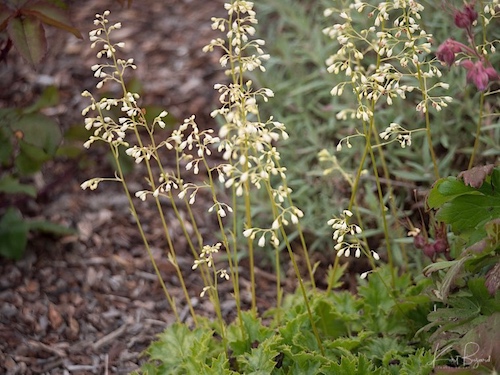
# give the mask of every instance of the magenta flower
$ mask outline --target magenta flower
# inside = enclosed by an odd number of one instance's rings
[[[463,50],[463,44],[456,41],[450,38],[449,38],[439,46],[436,52],[436,55],[439,60],[445,63],[450,66],[454,63],[455,59],[455,55]]]
[[[484,62],[479,60],[474,63],[470,60],[465,60],[460,63],[467,71],[466,79],[468,83],[472,83],[476,86],[479,91],[484,91],[490,82],[493,81],[498,80],[500,77],[496,70],[490,66],[485,66]]]

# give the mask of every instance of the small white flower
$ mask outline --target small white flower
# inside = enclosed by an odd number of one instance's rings
[[[260,238],[258,242],[258,246],[260,247],[264,247],[265,245],[265,234],[263,234]]]
[[[201,294],[200,292],[200,297],[203,298],[206,293],[211,287],[210,286],[206,286],[204,287],[203,288]]]
[[[248,229],[243,232],[243,236],[247,238],[251,236],[253,232],[253,229]]]
[[[272,224],[271,229],[275,230],[279,229],[280,225],[279,220],[278,218],[274,220]]]

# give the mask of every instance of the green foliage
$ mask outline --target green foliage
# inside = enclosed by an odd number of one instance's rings
[[[0,208],[0,255],[10,258],[18,259],[23,255],[28,239],[29,231],[40,231],[60,235],[73,234],[73,230],[51,223],[43,221],[32,221],[24,218],[22,214],[11,202],[10,198],[19,197],[28,198],[36,198],[37,193],[34,185],[27,183],[29,176],[38,171],[46,161],[50,160],[55,156],[62,138],[59,126],[55,121],[39,112],[42,108],[55,105],[58,101],[58,94],[56,88],[48,87],[38,101],[26,108],[8,108],[0,109],[0,164],[1,168],[0,177],[0,195],[1,199]]]
[[[213,356],[215,352],[216,340],[212,340],[212,332],[208,329],[204,330],[200,328],[191,331],[184,324],[175,324],[158,337],[162,345],[156,343],[151,345],[148,350],[148,354],[152,360],[157,360],[162,362],[157,373],[173,374],[194,373],[205,373],[202,369],[206,369],[211,363],[203,362]],[[215,367],[220,368],[220,360],[215,360]]]
[[[75,230],[42,220],[30,220],[24,219],[20,211],[13,207],[8,207],[6,211],[0,217],[0,256],[13,259],[20,259],[24,253],[28,240],[28,234],[32,231],[36,231],[59,235],[67,235],[76,234]]]
[[[422,331],[434,331],[429,339],[433,344],[436,352],[444,353],[452,349],[459,354],[461,358],[474,358],[481,362],[490,362],[487,358],[498,358],[499,352],[494,343],[500,335],[500,291],[492,297],[485,286],[485,277],[469,278],[468,283],[458,291],[447,298],[446,304],[432,311],[428,317],[430,323],[423,327]],[[484,365],[490,368],[496,364],[488,363]],[[471,353],[471,346],[474,347]]]
[[[23,219],[21,214],[14,208],[10,207],[0,218],[0,255],[10,258],[19,259],[23,253],[27,242],[27,238],[29,230],[28,225]]]
[[[422,322],[415,312],[421,309],[428,311],[430,307],[430,298],[413,299],[428,283],[427,279],[417,283],[417,287],[410,287],[411,281],[408,276],[397,277],[397,287],[391,291],[383,281],[390,271],[385,267],[370,275],[369,280],[363,283],[358,297],[346,291],[330,293],[316,292],[310,295],[311,306],[325,351],[321,355],[301,294],[297,293],[287,296],[283,306],[283,319],[266,324],[249,312],[242,313],[242,326],[237,321],[227,327],[227,349],[221,341],[221,329],[206,321],[201,327],[190,330],[185,325],[175,324],[166,329],[150,347],[147,353],[156,366],[149,363],[143,366],[142,373],[147,374],[185,373],[189,369],[209,374],[219,371],[223,374],[361,374],[373,373],[380,374],[428,374],[432,369],[432,354],[424,344],[419,349],[408,344],[415,339],[416,327],[422,327]]]
[[[437,210],[436,219],[451,225],[453,231],[464,239],[468,247],[488,237],[488,248],[496,248],[498,244],[497,226],[493,220],[500,218],[500,192],[498,188],[500,184],[500,168],[487,167],[477,167],[460,175],[461,179],[453,177],[444,178],[437,181],[430,192],[427,202],[429,208]]]
[[[430,191],[427,202],[429,208],[436,210],[436,219],[450,225],[455,237],[453,245],[458,249],[466,249],[457,254],[457,259],[429,265],[424,272],[428,274],[438,274],[444,270],[446,271],[439,284],[437,289],[439,297],[446,302],[453,288],[457,286],[464,286],[463,281],[472,276],[477,277],[488,275],[488,272],[493,273],[488,279],[494,280],[495,270],[500,258],[500,202],[498,192],[496,188],[500,183],[500,169],[491,166],[477,167],[459,174],[459,178],[449,177],[438,180]],[[498,282],[488,282],[490,294],[494,295],[499,287]]]
[[[499,281],[500,247],[500,214],[498,188],[500,181],[500,169],[490,165],[472,168],[459,174],[458,178],[450,177],[438,180],[430,192],[427,201],[429,208],[436,210],[436,219],[449,224],[456,238],[454,244],[457,248],[466,248],[453,261],[442,261],[432,264],[425,269],[426,273],[434,278],[436,285],[434,292],[435,300],[442,304],[427,316],[430,322],[421,331],[434,331],[429,338],[434,344],[437,350],[442,351],[452,348],[462,358],[466,358],[474,363],[481,363],[484,368],[498,368],[499,364],[487,359],[498,358],[499,353],[492,343],[500,336],[500,285]]]
[[[23,108],[8,108],[0,109],[0,141],[2,145],[2,150],[0,153],[0,164],[6,170],[11,170],[14,176],[19,176],[31,174],[39,170],[42,164],[54,156],[62,139],[60,128],[56,121],[45,115],[39,112],[40,109],[57,104],[58,100],[57,90],[53,87],[49,87],[42,94],[39,100],[29,107]]]

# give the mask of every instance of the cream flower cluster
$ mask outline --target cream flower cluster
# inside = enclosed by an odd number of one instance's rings
[[[358,108],[354,110],[346,109],[337,114],[337,119],[355,118],[367,121],[374,115],[372,108],[367,101],[372,104],[382,100],[388,105],[392,105],[394,98],[406,99],[407,93],[421,89],[419,78],[429,79],[441,76],[440,65],[436,60],[427,61],[427,56],[431,51],[432,35],[423,30],[419,23],[423,6],[414,0],[396,0],[383,2],[373,5],[360,0],[356,0],[347,9],[339,10],[330,8],[325,11],[325,16],[341,21],[325,29],[324,33],[339,43],[339,50],[327,59],[328,72],[338,75],[342,73],[346,76],[346,80],[337,84],[331,91],[332,95],[342,95],[347,85],[351,87],[358,100]],[[425,112],[431,105],[438,110],[447,105],[451,98],[431,95],[428,93],[438,88],[447,89],[447,84],[437,82],[426,87],[425,102],[416,104],[416,111]],[[356,19],[362,16],[373,20],[372,26],[361,30],[356,29]],[[366,63],[366,56],[376,57],[377,62]]]
[[[329,220],[327,224],[331,226],[334,231],[333,236],[333,240],[337,242],[334,248],[337,252],[337,256],[345,255],[347,258],[350,254],[351,250],[353,250],[356,257],[360,257],[361,253],[361,249],[360,245],[358,241],[351,243],[345,241],[347,235],[354,236],[362,233],[361,228],[356,224],[348,224],[348,220],[353,215],[351,211],[345,209],[339,217],[335,217]]]
[[[356,224],[350,224],[349,221],[353,214],[352,212],[346,209],[341,213],[340,217],[334,217],[326,223],[331,226],[334,231],[333,236],[333,240],[337,242],[334,248],[337,252],[337,256],[342,256],[349,257],[353,253],[356,258],[360,258],[362,251],[362,247],[360,241],[355,237],[362,233],[361,227]],[[370,251],[375,260],[379,260],[379,255],[374,251]],[[351,237],[351,241],[347,241],[347,237]]]
[[[192,269],[195,270],[201,265],[205,264],[209,268],[213,268],[215,274],[219,276],[222,279],[229,280],[229,275],[226,269],[215,269],[214,259],[214,255],[220,251],[222,244],[219,242],[213,245],[207,245],[203,246],[201,254],[199,259],[195,260]],[[200,297],[204,297],[207,291],[208,291],[215,287],[211,285],[206,285],[208,286],[204,286],[200,294]]]
[[[497,18],[500,17],[500,0],[492,0],[492,1],[484,3],[483,4],[484,6],[483,11],[484,11],[483,15],[486,26],[490,23],[493,18]]]
[[[126,92],[121,99],[107,98],[97,99],[88,91],[84,91],[81,96],[89,98],[91,103],[81,111],[85,119],[85,129],[94,131],[83,146],[88,149],[94,142],[99,141],[107,143],[115,149],[120,146],[129,147],[129,143],[125,140],[127,131],[134,125],[129,119],[140,115],[140,109],[137,104],[138,94]],[[124,60],[116,56],[117,50],[124,47],[124,42],[114,43],[110,42],[110,35],[113,31],[121,28],[121,23],[109,24],[109,11],[105,11],[102,15],[97,14],[94,23],[98,28],[89,32],[89,38],[92,43],[91,48],[99,47],[100,49],[97,53],[97,58],[103,58],[107,61],[90,67],[99,81],[95,87],[100,88],[108,81],[115,82],[122,86],[124,72],[128,69],[136,69],[132,59]],[[93,178],[81,184],[82,189],[89,188],[93,190],[97,188],[99,183],[103,181],[121,181],[117,175],[115,178]],[[119,107],[123,115],[117,121],[107,114],[115,107]],[[94,116],[88,116],[91,112]]]
[[[181,200],[188,196],[188,203],[193,204],[200,188],[208,186],[184,182],[177,170],[174,174],[164,170],[159,159],[160,150],[165,149],[175,153],[176,161],[184,166],[184,169],[198,175],[200,171],[200,164],[205,164],[205,155],[211,155],[212,151],[220,141],[218,136],[213,136],[213,129],[200,131],[193,116],[185,120],[179,127],[175,129],[167,139],[159,143],[154,143],[152,135],[156,127],[165,128],[165,118],[169,114],[165,110],[155,117],[152,124],[148,124],[138,103],[139,95],[135,93],[126,92],[121,99],[105,98],[97,100],[87,90],[82,95],[90,98],[91,104],[82,111],[83,116],[96,112],[98,116],[85,118],[85,128],[94,132],[84,144],[87,149],[96,141],[102,141],[108,143],[112,147],[125,146],[127,155],[134,159],[137,164],[155,159],[161,170],[158,180],[154,185],[150,180],[150,189],[139,190],[134,195],[140,199],[145,201],[150,194],[156,198],[160,195],[170,196],[172,189],[179,189],[178,196]],[[110,12],[106,11],[101,15],[97,14],[94,23],[99,27],[89,33],[93,48],[100,46],[97,57],[106,59],[106,62],[92,66],[94,76],[100,79],[97,88],[102,87],[106,81],[114,81],[123,87],[123,76],[127,68],[136,69],[132,59],[122,60],[116,56],[117,49],[123,47],[124,43],[112,43],[109,38],[112,31],[121,28],[120,22],[110,26],[108,18]],[[138,127],[143,127],[152,139],[148,146],[140,142],[131,146],[125,139],[127,131],[132,131],[135,135]],[[102,179],[96,178],[83,183],[81,187],[95,189]],[[106,114],[114,107],[120,108],[122,115],[116,120]],[[224,208],[222,204],[218,204],[218,213],[224,217],[226,211],[232,211],[229,207]]]
[[[195,120],[195,116],[191,116],[175,129],[167,139],[154,146],[144,147],[135,146],[126,150],[127,154],[135,158],[138,163],[150,154],[157,155],[162,148],[176,153],[176,162],[183,165],[186,171],[190,171],[196,175],[200,173],[200,168],[205,167],[206,157],[212,154],[212,149],[214,149],[219,142],[219,138],[212,135],[215,131],[212,129],[200,130]],[[210,188],[209,184],[199,183],[185,182],[178,173],[178,171],[170,172],[163,170],[159,177],[154,191],[147,190],[143,190],[136,192],[136,196],[142,200],[146,199],[149,194],[154,197],[163,196],[169,196],[173,190],[178,190],[177,196],[180,200],[188,197],[188,204],[194,205],[198,191],[203,188]],[[218,211],[221,216],[226,216],[224,209],[221,207]],[[232,211],[230,207],[226,207],[228,211]],[[158,117],[155,121],[162,121]]]
[[[411,145],[411,134],[412,132],[406,129],[400,125],[396,123],[391,123],[384,131],[379,134],[380,138],[386,141],[388,141],[392,136],[396,136],[393,139],[397,140],[400,144],[402,149]]]
[[[206,157],[210,156],[220,142],[220,138],[214,135],[214,129],[200,130],[193,116],[187,118],[162,141],[158,141],[158,137],[154,133],[157,128],[163,129],[166,125],[167,112],[163,111],[149,124],[144,115],[144,110],[138,105],[139,95],[126,91],[123,75],[127,68],[136,69],[132,59],[124,60],[118,58],[116,54],[119,48],[123,47],[123,43],[112,43],[110,37],[112,31],[121,27],[120,22],[110,26],[108,18],[110,12],[106,11],[101,15],[96,15],[95,25],[99,27],[89,33],[93,48],[99,46],[97,57],[106,61],[91,67],[95,77],[100,80],[96,88],[101,88],[108,81],[116,82],[123,90],[123,97],[118,99],[103,98],[98,100],[86,90],[82,95],[89,98],[91,103],[82,112],[87,130],[94,130],[85,145],[88,149],[95,141],[103,141],[109,145],[116,160],[120,155],[119,147],[125,146],[125,154],[139,164],[145,164],[147,187],[134,193],[136,197],[144,201],[150,196],[157,200],[160,196],[168,197],[175,206],[174,196],[186,202],[191,218],[192,214],[189,206],[194,204],[199,189],[210,189],[214,202],[209,211],[215,210],[220,218],[233,211],[227,204],[217,201],[211,184],[205,181],[200,183],[200,178],[196,178],[196,182],[185,182],[186,174],[195,175],[206,173],[209,178],[212,172],[219,172],[223,166],[210,167]],[[222,243],[203,246],[192,268],[205,267],[212,269],[216,278],[229,279],[229,273],[224,269],[215,269],[214,256],[223,247]],[[81,188],[96,189],[101,181],[119,181],[125,184],[122,172],[118,167],[115,178],[94,178],[82,183]],[[166,151],[176,166],[172,169],[163,167],[163,159]],[[203,288],[201,296],[216,287],[217,281]],[[171,262],[176,265],[173,248],[168,255]],[[113,109],[118,109],[120,113],[117,118],[112,118]],[[130,141],[125,140],[129,132]],[[159,177],[155,177],[153,171],[158,173]],[[182,220],[176,209],[176,216]]]
[[[228,163],[218,168],[219,180],[227,188],[232,188],[237,196],[243,196],[251,183],[258,189],[265,187],[269,189],[279,211],[276,216],[271,229],[249,228],[243,234],[252,239],[260,232],[258,244],[264,246],[268,232],[272,244],[276,247],[279,243],[276,233],[281,224],[296,223],[303,214],[298,208],[286,205],[291,190],[283,183],[275,187],[271,184],[271,177],[276,176],[284,182],[286,169],[279,164],[280,156],[275,144],[278,140],[289,138],[284,125],[270,117],[267,121],[261,121],[258,105],[259,100],[267,101],[275,95],[269,88],[256,88],[251,80],[245,78],[246,73],[258,69],[265,71],[263,61],[269,59],[269,55],[263,52],[264,40],[252,39],[255,32],[254,26],[257,22],[251,1],[235,1],[224,6],[228,13],[228,18],[212,18],[212,28],[226,33],[226,40],[221,38],[213,39],[203,50],[212,51],[216,48],[222,49],[223,55],[220,59],[221,66],[226,67],[226,75],[232,78],[229,84],[215,84],[214,89],[218,91],[222,107],[212,112],[213,117],[220,116],[224,119],[219,132],[220,143],[218,149]]]

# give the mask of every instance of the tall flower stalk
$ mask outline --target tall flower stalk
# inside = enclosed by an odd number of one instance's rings
[[[244,212],[239,214],[238,209],[240,205],[234,204],[232,216],[234,232],[242,226],[238,222],[243,216],[243,235],[247,240],[249,256],[251,291],[251,309],[256,313],[256,283],[254,254],[255,246],[273,248],[276,254],[277,292],[278,312],[281,301],[281,284],[279,248],[282,241],[290,256],[299,284],[304,296],[310,319],[319,347],[321,345],[309,305],[304,284],[285,227],[291,225],[298,226],[299,220],[303,215],[302,211],[293,205],[290,195],[291,191],[286,182],[286,168],[280,165],[280,155],[275,143],[280,139],[287,139],[288,135],[283,124],[271,118],[262,121],[258,106],[258,100],[268,101],[274,94],[269,88],[255,88],[253,82],[246,77],[247,73],[257,69],[266,71],[262,63],[270,57],[263,50],[264,40],[252,39],[257,21],[252,1],[236,1],[224,5],[228,13],[228,18],[213,18],[212,28],[226,33],[226,39],[215,39],[205,47],[205,51],[211,51],[215,48],[221,48],[224,54],[220,59],[221,65],[226,68],[226,75],[231,78],[229,84],[216,84],[215,88],[220,94],[221,108],[212,112],[212,116],[219,116],[223,118],[219,136],[221,141],[219,147],[227,164],[222,167],[218,178],[226,188],[231,188],[235,199],[243,201]],[[267,228],[254,227],[252,216],[251,189],[264,189],[267,193],[271,210],[272,224]],[[303,248],[308,267],[310,280],[313,285],[314,281],[306,247]]]
[[[394,267],[391,246],[391,236],[386,212],[385,193],[381,183],[381,176],[388,182],[389,208],[393,217],[398,217],[383,146],[392,142],[398,142],[402,148],[411,146],[413,133],[426,132],[435,177],[439,177],[438,164],[433,145],[431,121],[429,114],[431,110],[440,110],[451,101],[451,97],[439,94],[449,86],[437,80],[441,76],[440,63],[430,55],[432,35],[422,29],[419,22],[424,7],[416,1],[388,1],[375,4],[356,0],[346,9],[328,8],[324,16],[333,17],[336,23],[325,29],[324,33],[337,42],[339,48],[326,62],[330,73],[346,76],[346,80],[339,83],[330,91],[333,96],[341,96],[351,91],[358,107],[342,109],[337,115],[338,120],[354,119],[361,122],[362,126],[355,135],[341,139],[337,147],[339,153],[345,145],[352,147],[351,141],[354,137],[363,139],[365,143],[364,151],[360,161],[358,170],[352,183],[351,199],[347,208],[348,212],[354,211],[362,172],[369,161],[375,178],[389,264]],[[411,96],[413,101],[419,93],[421,99],[414,102],[416,111],[423,119],[423,127],[417,128],[400,123],[402,119],[394,119],[388,124],[382,123],[377,113],[392,105],[398,100],[408,100],[407,96]],[[366,29],[358,26],[364,24],[367,18],[371,21]],[[370,250],[366,246],[366,241],[362,241],[365,253],[370,254]],[[362,222],[358,224],[362,229]],[[379,175],[381,169],[383,176]],[[349,222],[345,216],[344,221]]]
[[[92,66],[95,77],[99,78],[97,89],[112,81],[122,87],[123,97],[118,99],[97,99],[87,91],[82,94],[92,102],[84,111],[86,128],[94,131],[85,145],[88,149],[96,141],[107,143],[117,163],[116,175],[112,178],[94,178],[82,184],[82,188],[95,189],[101,181],[112,180],[122,183],[131,210],[167,299],[178,320],[178,302],[172,298],[154,260],[143,225],[136,209],[137,200],[144,201],[152,199],[156,205],[165,235],[166,255],[174,267],[184,293],[184,299],[196,326],[197,320],[190,292],[186,286],[170,231],[162,206],[163,199],[168,200],[184,234],[194,259],[192,270],[200,271],[204,284],[200,297],[208,296],[213,303],[220,327],[220,333],[225,344],[225,324],[217,285],[222,281],[232,282],[238,317],[243,328],[240,278],[241,274],[240,255],[245,246],[237,240],[244,237],[248,251],[251,304],[251,311],[257,315],[257,277],[255,271],[255,247],[273,249],[275,253],[277,278],[276,289],[278,313],[281,306],[280,248],[285,246],[290,257],[307,309],[318,347],[322,347],[309,304],[305,286],[287,233],[294,225],[300,233],[299,219],[304,215],[292,202],[286,179],[286,168],[281,165],[277,142],[288,137],[284,124],[272,119],[262,120],[259,112],[258,101],[267,101],[274,95],[271,89],[256,87],[246,74],[256,69],[265,70],[263,63],[270,57],[262,50],[265,41],[253,38],[257,21],[252,1],[234,1],[225,5],[228,18],[212,18],[212,28],[225,33],[226,38],[213,39],[204,49],[206,53],[220,48],[223,52],[220,62],[229,78],[229,83],[220,83],[215,85],[222,106],[211,114],[223,118],[218,137],[213,129],[201,130],[192,115],[161,141],[156,132],[165,127],[166,110],[162,112],[149,125],[138,102],[139,96],[128,91],[124,82],[124,74],[128,68],[136,69],[132,59],[122,60],[116,55],[124,43],[112,43],[110,36],[112,31],[121,27],[119,23],[109,26],[109,12],[96,16],[96,29],[89,34],[93,45],[101,48],[96,56],[111,61]],[[198,227],[193,209],[198,195],[201,190],[206,190],[213,201],[208,211],[217,218],[220,242],[207,244]],[[133,159],[145,172],[146,185],[138,191],[131,192],[120,164],[121,147],[125,147],[125,156]],[[271,219],[268,227],[256,227],[253,220],[252,190],[264,190],[268,199]],[[314,286],[313,272],[302,233],[300,232],[310,283]],[[166,151],[176,167],[172,170],[164,165]],[[115,119],[108,112],[116,106],[122,114]],[[217,253],[225,251],[227,270]],[[224,159],[223,163],[214,165],[213,159]],[[210,157],[214,152],[219,154],[217,158]]]

